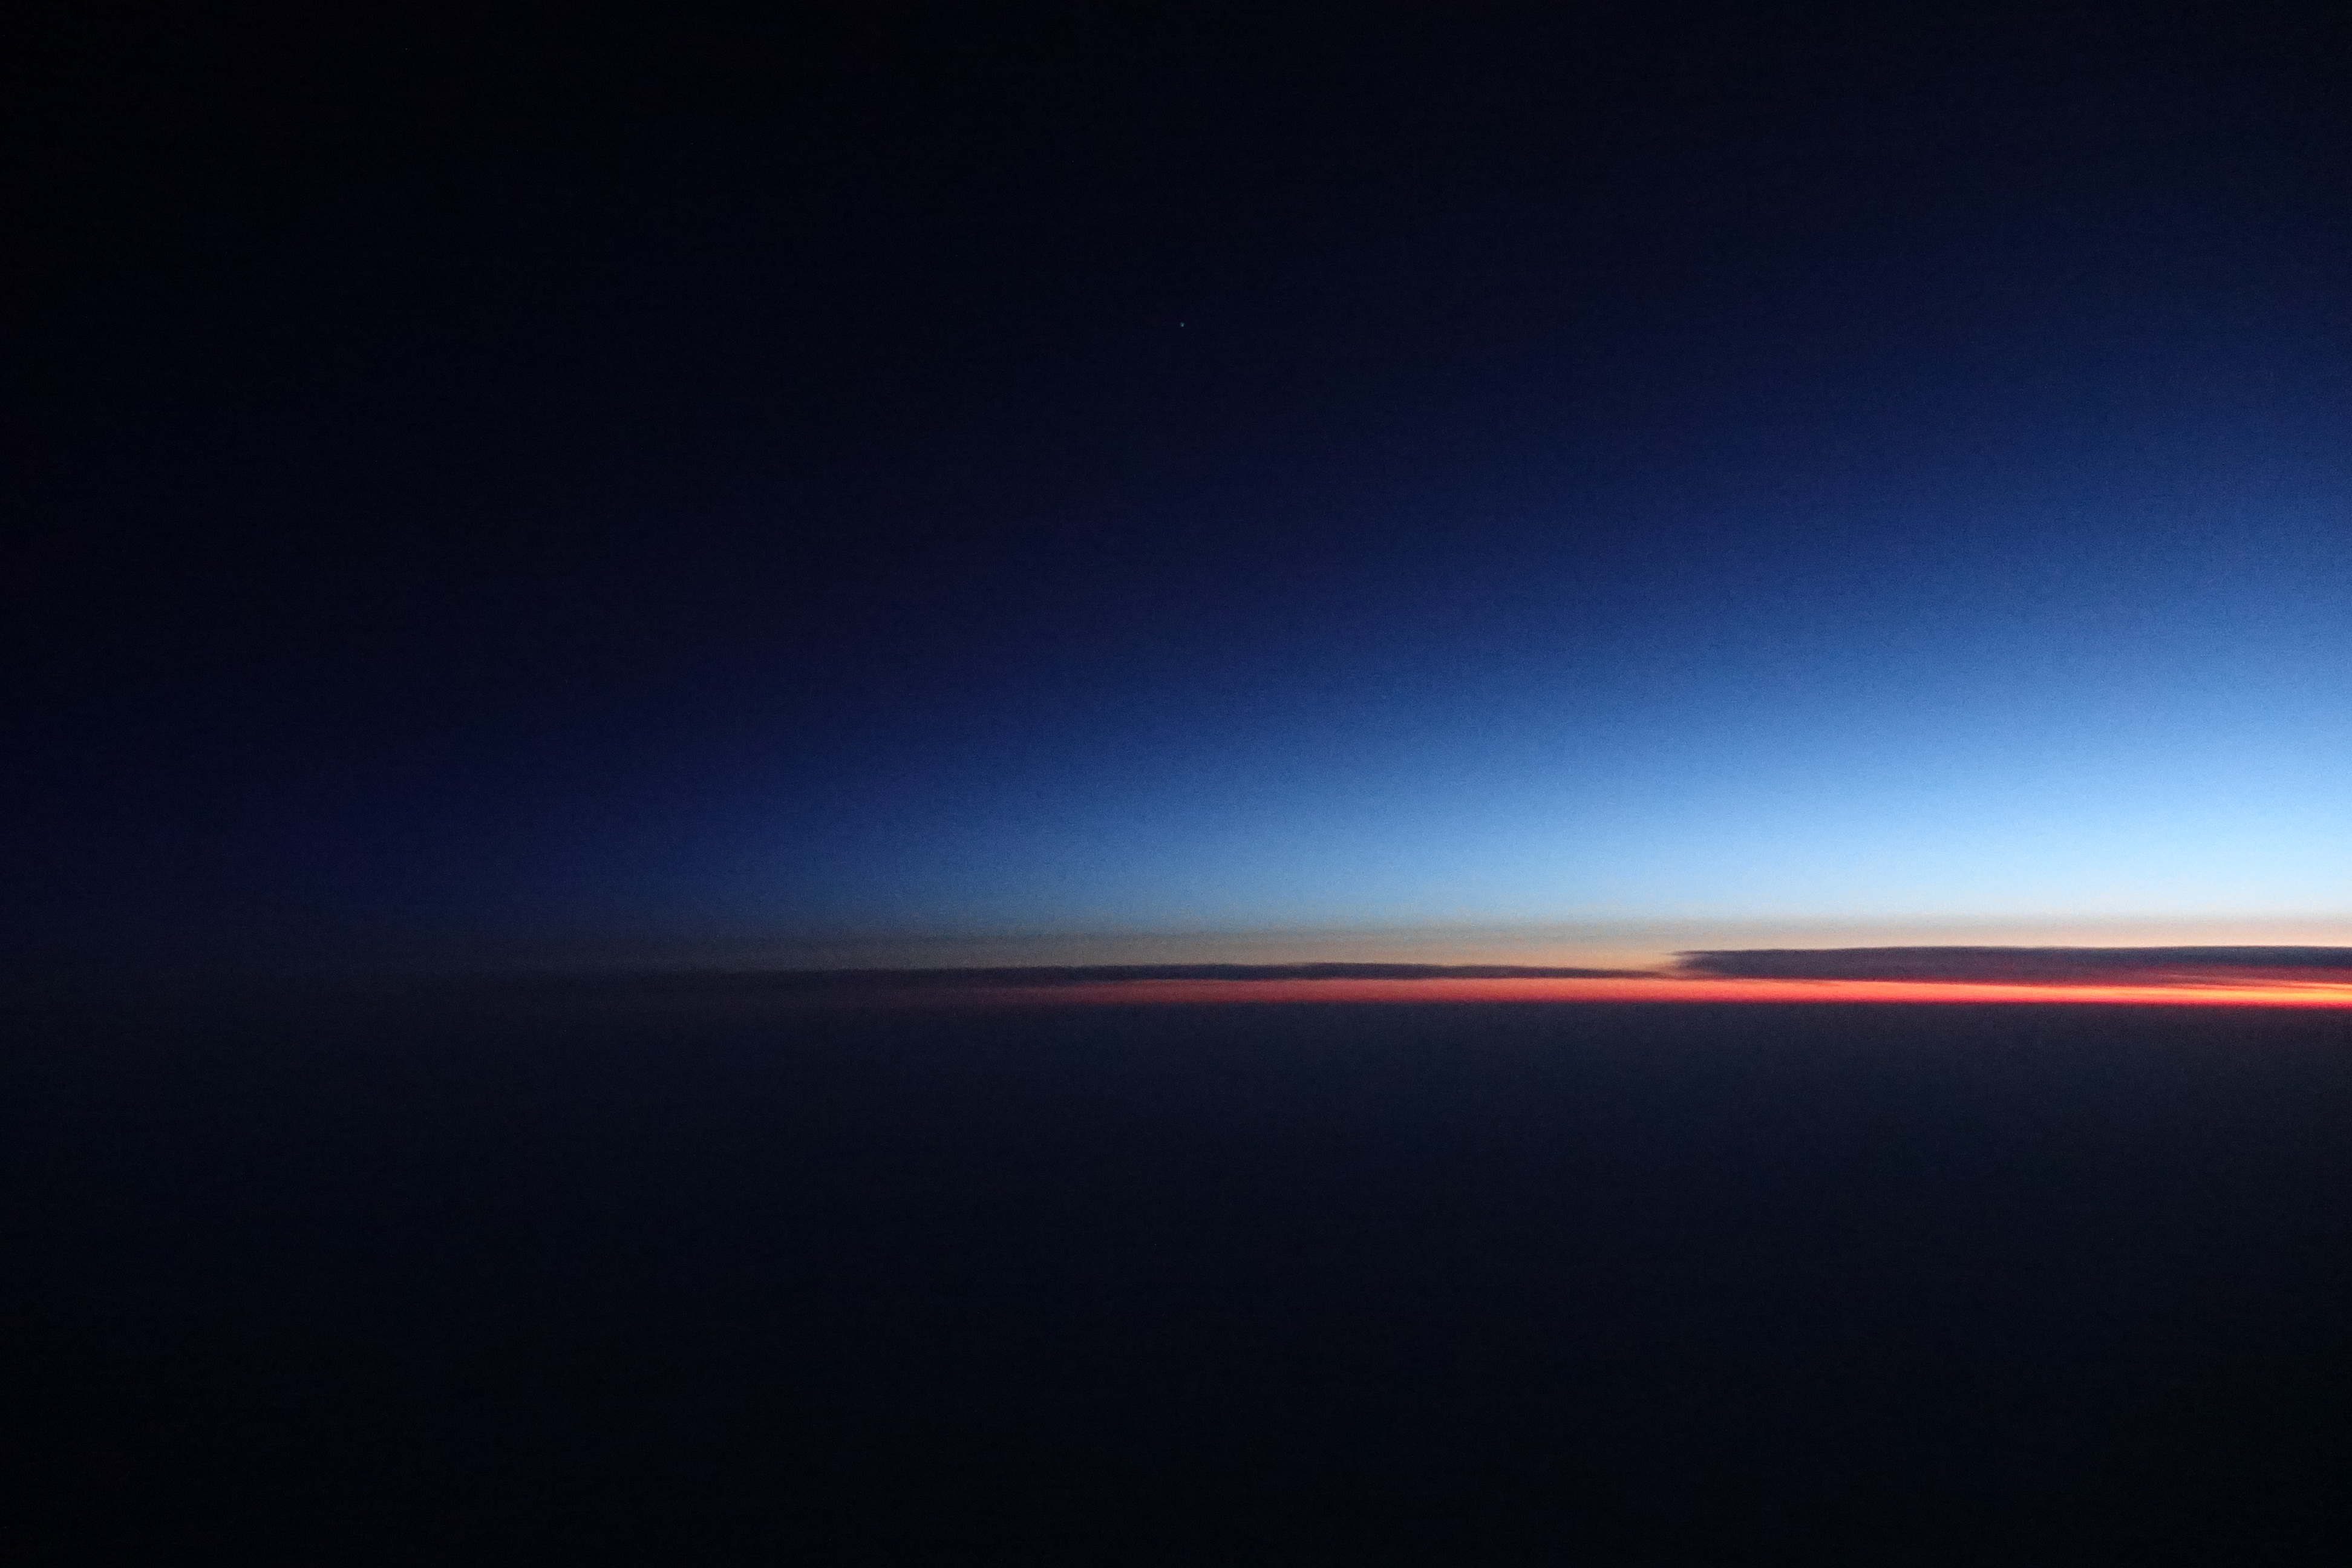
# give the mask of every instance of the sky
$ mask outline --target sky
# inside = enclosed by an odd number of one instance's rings
[[[14,98],[5,468],[36,541],[7,575],[22,742],[4,773],[20,843],[0,911],[11,966],[412,957],[884,964],[1233,961],[1654,962],[1682,949],[1979,942],[2352,942],[2352,237],[2331,22],[2303,6],[935,7],[855,5],[497,16],[61,9],[9,24],[34,85]]]

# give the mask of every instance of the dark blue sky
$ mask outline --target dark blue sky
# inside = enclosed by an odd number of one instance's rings
[[[6,910],[18,954],[677,951],[848,937],[1696,921],[2352,920],[2352,320],[2343,121],[2317,7],[1436,7],[1334,18],[1326,8],[892,8],[549,19],[73,16],[29,25],[43,86],[23,100],[7,463],[39,541],[13,584],[28,697],[11,781],[25,839]]]

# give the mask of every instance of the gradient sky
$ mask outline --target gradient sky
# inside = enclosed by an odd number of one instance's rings
[[[1532,955],[1738,945],[1759,932],[2352,942],[2352,321],[2343,112],[2315,8],[2209,7],[1435,7],[1336,20],[1328,9],[783,7],[791,16],[508,25],[438,16],[36,26],[47,88],[26,100],[7,462],[42,541],[14,581],[16,662],[31,673],[10,816],[31,829],[4,897],[14,963],[105,956],[485,952],[1070,957]]]

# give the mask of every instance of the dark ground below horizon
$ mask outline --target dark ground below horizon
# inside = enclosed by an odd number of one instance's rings
[[[2264,1563],[2352,1557],[2352,1020],[2328,1014],[2051,1006],[1308,1005],[774,1014],[457,1007],[448,1004],[18,1018],[7,1083],[5,1212],[11,1406],[26,1415],[6,1464],[39,1498],[8,1528],[35,1563]]]

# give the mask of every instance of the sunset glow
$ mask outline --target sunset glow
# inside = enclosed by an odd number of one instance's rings
[[[898,993],[896,998],[966,1005],[976,1002],[1030,1005],[1315,1003],[1543,1003],[2016,1004],[2322,1008],[2352,1008],[2352,983],[2298,981],[2272,983],[2027,984],[1901,981],[1713,979],[1662,976],[1655,978],[1545,978],[1118,981],[1024,986],[999,986]]]

